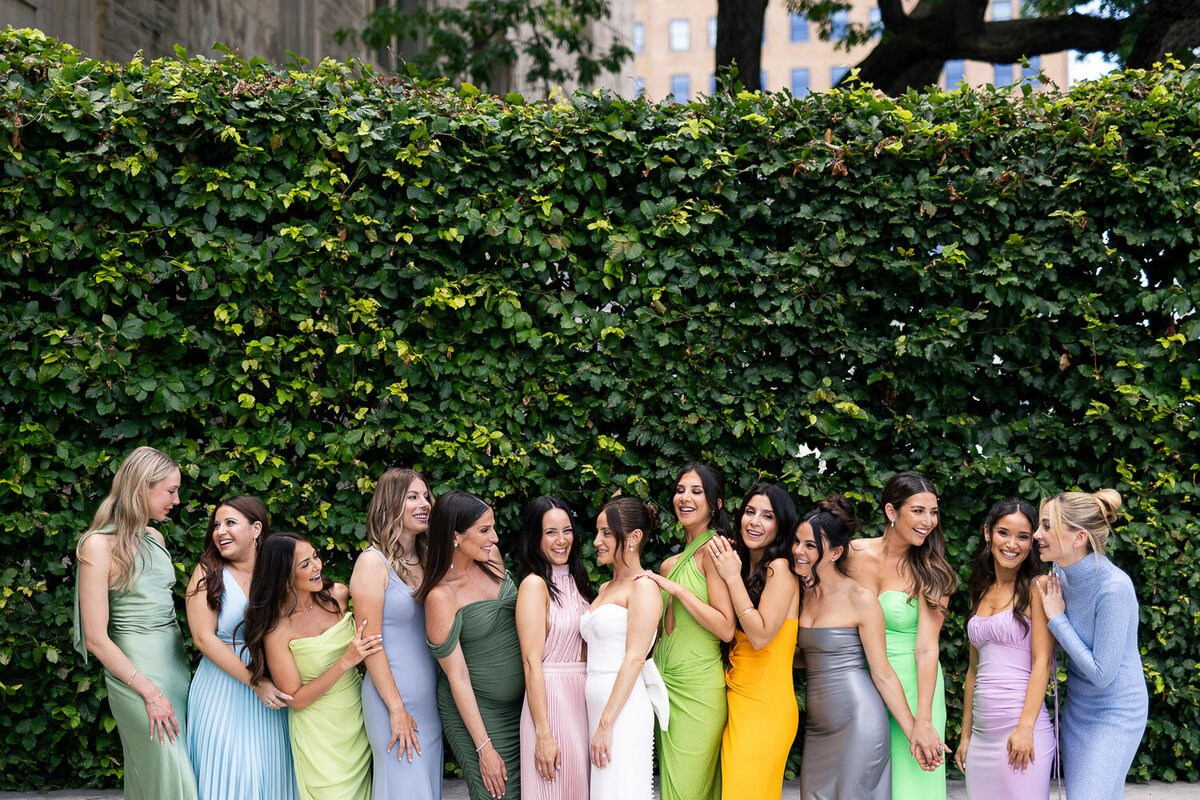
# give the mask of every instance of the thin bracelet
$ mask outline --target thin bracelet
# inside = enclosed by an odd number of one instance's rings
[[[164,696],[161,690],[158,690],[157,694],[152,698],[145,701],[146,705],[150,705],[154,704]]]
[[[476,748],[476,753],[479,753],[482,749],[485,746],[491,742],[491,737],[488,737],[485,741]]]
[[[126,682],[127,686],[131,686],[132,682],[138,674],[138,669],[135,667],[129,678]]]
[[[741,619],[740,618],[746,614],[751,612],[751,611],[755,610],[753,606],[748,608],[737,614],[737,618]]]

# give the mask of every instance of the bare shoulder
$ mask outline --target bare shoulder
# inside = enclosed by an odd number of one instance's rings
[[[115,539],[114,535],[103,532],[95,532],[83,539],[79,546],[80,553],[85,560],[91,561],[97,558],[107,558],[111,553]]]
[[[662,600],[662,592],[652,580],[647,579],[633,580],[628,599],[628,605],[632,606],[636,600],[639,607],[657,607],[661,614]]]
[[[544,596],[548,597],[549,593],[545,579],[539,575],[531,573],[522,580],[518,588],[519,594],[526,594],[532,597]]]
[[[145,530],[154,538],[156,542],[166,548],[166,541],[162,534],[155,528],[147,526]]]
[[[666,558],[660,566],[659,573],[664,577],[669,576],[670,573],[675,566],[679,559],[679,555],[677,554]]]
[[[871,607],[879,607],[879,602],[878,595],[874,592],[856,581],[854,581],[848,590],[849,600],[856,609],[865,609]]]
[[[349,589],[345,584],[339,583],[334,583],[330,590],[330,594],[337,603],[342,611],[347,610],[350,597]]]

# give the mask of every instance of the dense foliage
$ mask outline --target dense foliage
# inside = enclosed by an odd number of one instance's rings
[[[69,646],[74,541],[104,494],[119,458],[141,442],[164,448],[184,465],[186,503],[164,527],[183,578],[196,562],[206,512],[219,497],[241,491],[268,498],[278,528],[298,528],[331,552],[329,572],[346,579],[373,481],[387,465],[418,466],[438,488],[463,487],[494,502],[509,554],[521,502],[541,492],[560,492],[588,519],[615,489],[667,503],[674,469],[691,458],[716,463],[738,492],[760,478],[783,480],[804,506],[830,492],[847,492],[877,524],[880,485],[896,469],[919,469],[938,482],[951,559],[964,576],[988,503],[1015,492],[1034,501],[1065,488],[1116,486],[1127,500],[1111,551],[1138,588],[1151,717],[1133,776],[1197,780],[1200,722],[1196,493],[1200,327],[1195,215],[1200,207],[1200,85],[1191,71],[1133,72],[1064,93],[965,91],[888,98],[866,90],[806,96],[748,94],[671,107],[585,94],[557,104],[528,104],[382,79],[330,62],[302,74],[229,58],[102,64],[37,34],[5,32],[0,40],[0,351],[0,541],[4,548],[0,634],[0,768],[5,788],[113,784],[120,754],[97,665],[83,666]],[[961,589],[942,637],[955,743],[965,654]],[[666,529],[650,561],[678,546],[680,531]]]

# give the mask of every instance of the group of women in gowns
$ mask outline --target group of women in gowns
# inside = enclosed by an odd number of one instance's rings
[[[847,499],[833,496],[802,516],[781,487],[762,484],[748,492],[734,521],[725,512],[724,481],[713,468],[693,463],[680,472],[671,502],[686,543],[657,573],[642,568],[642,553],[658,526],[656,510],[634,498],[617,497],[600,510],[594,541],[598,567],[612,567],[612,578],[594,592],[587,579],[573,514],[560,499],[539,497],[526,510],[520,535],[521,589],[503,565],[492,510],[473,494],[451,490],[433,502],[425,479],[411,470],[390,470],[381,478],[368,513],[369,548],[358,557],[350,588],[330,582],[311,543],[294,534],[270,534],[264,505],[252,498],[233,498],[216,506],[187,596],[189,626],[203,657],[191,687],[173,609],[173,565],[150,519],[165,519],[178,500],[180,470],[165,454],[143,446],[121,464],[111,491],[79,543],[76,645],[101,659],[125,753],[126,797],[440,798],[443,738],[450,745],[474,798],[651,798],[656,729],[662,800],[779,796],[798,717],[792,681],[793,657],[804,661],[807,714],[800,789],[804,798],[944,798],[945,702],[937,639],[956,577],[945,561],[935,488],[921,475],[900,472],[883,487],[884,536],[855,540],[858,523]],[[1066,650],[1071,686],[1062,741],[1069,797],[1118,797],[1146,720],[1146,693],[1136,649],[1136,602],[1129,579],[1101,555],[1121,498],[1109,489],[1097,494],[1065,493],[1043,503],[1040,520],[1017,501],[1001,501],[988,517],[972,583],[971,656],[964,738],[956,754],[974,800],[1045,790],[1055,741],[1043,703],[1054,635]],[[1035,583],[1038,550],[1057,567]]]

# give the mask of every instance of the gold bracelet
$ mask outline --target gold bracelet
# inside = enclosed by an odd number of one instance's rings
[[[746,614],[756,609],[753,606],[748,608],[737,614],[737,618],[741,619],[740,618]]]

